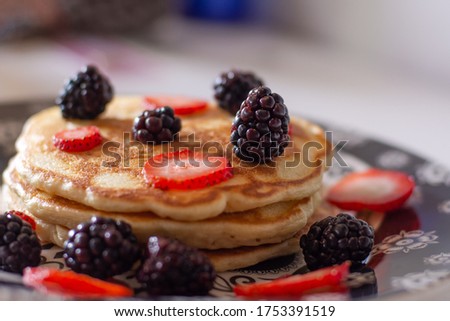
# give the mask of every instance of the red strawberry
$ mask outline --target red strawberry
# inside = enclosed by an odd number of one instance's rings
[[[380,211],[389,211],[401,207],[411,195],[415,186],[414,180],[409,176],[401,172],[375,169],[370,169],[364,172],[358,172],[347,175],[328,191],[327,200],[341,209],[359,211],[363,210]]]
[[[193,152],[185,149],[183,150],[164,154],[160,154],[148,160],[143,169],[143,173],[147,182],[156,188],[165,189],[197,189],[217,184],[229,179],[233,176],[232,169],[225,157],[213,156],[206,155],[201,152]]]
[[[63,151],[70,152],[80,152],[90,150],[100,144],[102,140],[99,129],[94,126],[89,126],[85,127],[76,128],[71,130],[64,130],[59,132],[54,135],[53,140],[53,144],[58,148]]]
[[[92,298],[119,297],[127,297],[133,295],[133,291],[129,288],[121,285],[100,280],[83,274],[79,274],[72,271],[64,271],[55,269],[40,267],[24,268],[23,277],[24,284],[46,294],[51,294],[62,295],[79,298]]]
[[[277,298],[298,297],[307,294],[322,292],[341,292],[347,290],[343,283],[349,272],[350,262],[346,262],[337,266],[327,267],[301,275],[296,275],[267,282],[242,285],[237,285],[234,289],[235,295],[251,298],[264,298],[273,297]]]
[[[156,96],[146,96],[144,99],[144,104],[146,108],[151,110],[165,106],[170,106],[174,110],[175,114],[180,115],[185,115],[194,113],[206,109],[208,105],[207,101],[180,96],[169,96],[160,95]]]
[[[11,214],[20,217],[23,221],[28,222],[31,226],[33,230],[36,230],[36,223],[34,219],[28,215],[22,212],[17,211],[13,210],[6,212],[6,214]]]

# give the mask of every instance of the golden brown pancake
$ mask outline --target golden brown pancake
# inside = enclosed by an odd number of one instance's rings
[[[272,244],[265,244],[257,246],[250,246],[227,249],[206,250],[202,250],[210,259],[217,272],[221,272],[250,266],[272,258],[283,256],[296,253],[300,250],[299,245],[299,237],[300,233],[298,233],[290,238],[281,242]],[[20,209],[24,211],[36,221],[36,230],[42,242],[55,244],[62,248],[67,237],[69,228],[64,226],[51,223],[34,216],[27,211],[21,208],[21,205],[13,201],[14,193],[10,192],[7,186],[3,187],[3,200],[7,208],[11,208]]]
[[[16,145],[19,153],[14,165],[19,175],[34,188],[49,194],[59,196],[102,211],[124,213],[140,213],[151,212],[161,217],[169,218],[179,221],[196,221],[214,217],[226,212],[240,212],[284,201],[297,200],[309,197],[320,189],[325,165],[324,161],[330,151],[322,130],[317,126],[301,119],[291,118],[292,130],[292,145],[285,150],[284,155],[276,159],[272,165],[248,166],[230,153],[229,140],[232,117],[214,105],[210,105],[205,112],[182,117],[182,129],[179,135],[179,141],[184,141],[192,149],[193,142],[192,135],[206,149],[204,144],[214,142],[222,152],[210,147],[209,152],[215,154],[223,154],[228,157],[234,172],[234,177],[223,183],[197,190],[173,190],[165,191],[151,187],[146,183],[142,174],[142,167],[148,156],[162,153],[167,146],[161,145],[148,149],[146,153],[140,152],[140,147],[133,141],[124,142],[124,133],[130,133],[134,117],[144,109],[140,97],[119,97],[107,106],[107,111],[96,120],[88,121],[75,121],[63,119],[58,108],[49,108],[35,115],[28,120]],[[84,125],[94,125],[100,128],[105,144],[118,142],[121,146],[113,150],[122,158],[116,167],[112,165],[116,158],[106,155],[100,146],[89,151],[78,153],[66,153],[55,148],[52,143],[52,136],[58,131]],[[310,162],[309,166],[300,160],[307,158]],[[179,148],[182,143],[174,142],[175,148]]]
[[[178,239],[187,244],[198,248],[209,249],[215,249],[232,248],[244,246],[255,246],[270,243],[278,243],[294,236],[301,228],[305,226],[320,198],[319,192],[303,200],[281,202],[242,212],[224,213],[216,217],[199,221],[184,222],[160,217],[150,213],[115,213],[99,211],[78,203],[34,189],[20,178],[14,170],[4,172],[4,190],[5,198],[10,200],[12,208],[30,213],[35,217],[47,223],[63,226],[70,229],[75,227],[80,223],[88,221],[93,215],[126,221],[131,225],[136,236],[144,244],[150,235],[158,235]]]

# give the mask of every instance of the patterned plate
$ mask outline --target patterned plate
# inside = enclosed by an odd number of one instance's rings
[[[329,295],[313,296],[309,299],[367,299],[371,298],[384,299],[399,297],[410,299],[420,298],[424,293],[430,293],[436,285],[448,280],[450,290],[450,223],[450,172],[443,167],[400,149],[368,138],[358,133],[346,131],[332,125],[325,125],[335,143],[342,159],[334,158],[332,168],[327,174],[325,184],[332,184],[348,172],[373,167],[403,171],[414,176],[418,185],[407,206],[394,212],[384,214],[364,214],[362,218],[366,220],[376,228],[375,245],[366,265],[354,269],[347,282],[351,290],[349,295]],[[301,254],[268,261],[249,268],[219,274],[211,294],[215,297],[232,297],[233,285],[273,279],[287,274],[302,273],[306,270]],[[5,168],[9,158],[14,154],[14,143],[26,118],[50,103],[19,103],[0,106],[0,173]],[[34,299],[37,295],[24,289],[20,284],[20,279],[6,273],[0,272],[0,299]],[[61,249],[48,243],[45,247],[42,262],[45,265],[64,268]],[[134,286],[132,273],[119,277]],[[431,299],[441,299],[432,295]]]

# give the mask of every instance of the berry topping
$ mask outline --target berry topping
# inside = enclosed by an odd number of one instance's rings
[[[217,184],[229,179],[234,175],[226,157],[212,156],[205,155],[201,152],[193,152],[185,149],[180,151],[157,155],[147,161],[143,169],[143,173],[147,182],[156,188],[165,189],[198,189]]]
[[[136,238],[132,232],[130,225],[122,221],[116,221],[109,219],[93,216],[89,222],[81,223],[76,228],[71,230],[68,235],[68,239],[65,243],[63,256],[68,267],[75,271],[103,279],[128,271],[139,257],[139,247]]]
[[[160,95],[156,96],[146,96],[144,99],[144,103],[147,109],[151,110],[162,107],[166,106],[170,106],[173,110],[176,115],[185,115],[194,113],[205,110],[208,105],[207,101],[180,96],[163,96]]]
[[[147,110],[143,112],[135,118],[133,128],[133,135],[135,139],[143,143],[148,143],[153,142],[157,144],[166,143],[174,140],[175,137],[181,129],[181,122],[180,118],[174,116],[174,110],[170,107],[166,106],[152,110]]]
[[[17,273],[21,273],[25,267],[36,266],[40,263],[41,246],[37,236],[30,224],[23,220],[12,211],[0,215],[0,270]]]
[[[334,217],[328,217],[313,224],[310,228],[307,234],[303,235],[300,240],[300,244],[306,264],[310,270],[315,270],[320,268],[342,263],[348,260],[355,262],[361,262],[367,258],[371,251],[374,241],[374,229],[364,221],[356,218],[351,215],[342,213]]]
[[[251,298],[287,298],[300,297],[307,294],[322,292],[341,292],[346,290],[344,282],[349,272],[350,263],[346,262],[338,266],[329,267],[301,275],[296,275],[282,278],[267,282],[256,283],[244,285],[237,285],[234,289],[235,295]]]
[[[81,152],[90,150],[96,147],[102,142],[102,138],[100,132],[98,128],[94,126],[89,126],[85,127],[81,127],[69,130],[63,130],[55,134],[53,138],[53,142],[54,146],[63,151],[68,152]]]
[[[250,91],[247,98],[242,104],[232,124],[231,143],[234,145],[233,150],[238,157],[245,161],[256,163],[266,163],[271,161],[276,157],[282,155],[286,146],[288,145],[290,138],[288,134],[290,118],[282,97],[275,93],[272,93],[270,89],[266,87],[259,87]]]
[[[81,274],[76,273],[72,271],[65,271],[41,267],[27,268],[24,270],[23,279],[24,284],[37,290],[45,294],[63,295],[80,299],[109,298],[118,297],[128,297],[133,295],[133,291],[129,288],[118,284],[107,282]]]
[[[412,194],[415,186],[414,180],[409,176],[401,172],[375,169],[370,169],[364,172],[358,172],[347,175],[329,190],[327,197],[328,201],[342,209],[358,211],[362,210],[383,211],[388,211],[396,209],[402,206]]]
[[[60,95],[56,100],[56,104],[60,106],[64,118],[89,119],[94,119],[104,111],[107,103],[111,102],[113,95],[113,90],[107,78],[100,73],[96,67],[90,65],[85,67],[82,71],[78,72],[76,76],[67,81]]]
[[[198,250],[190,247],[178,241],[160,237],[153,236],[149,238],[146,250],[146,255],[137,273],[136,277],[139,282],[143,284],[147,292],[151,295],[206,295],[212,287],[216,274],[215,270],[207,256]]]
[[[216,79],[214,85],[214,97],[218,102],[220,107],[227,111],[234,116],[239,109],[243,101],[246,99],[248,94],[251,89],[262,86],[263,82],[253,73],[236,70],[230,70],[232,71],[225,72],[219,75]]]
[[[36,223],[34,219],[30,216],[24,213],[19,211],[12,210],[5,213],[7,214],[11,214],[17,216],[23,220],[24,221],[30,224],[31,228],[34,230],[36,230]]]

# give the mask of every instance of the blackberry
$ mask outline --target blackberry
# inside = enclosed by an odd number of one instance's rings
[[[25,267],[36,266],[40,263],[41,253],[42,248],[37,236],[29,223],[14,215],[14,210],[0,215],[0,269],[8,272],[21,273]]]
[[[153,295],[186,295],[190,296],[207,294],[212,287],[216,274],[214,268],[205,254],[178,241],[161,237],[153,236],[149,238],[146,251],[146,255],[137,273],[137,280],[143,284],[148,294]]]
[[[107,103],[111,102],[113,95],[113,90],[108,79],[99,72],[97,68],[91,65],[88,65],[74,77],[70,79],[65,83],[64,87],[59,96],[56,100],[56,104],[60,106],[63,118],[90,119],[94,119],[104,111]]]
[[[255,163],[267,163],[271,161],[276,157],[282,155],[289,142],[288,128],[290,119],[287,108],[282,97],[276,93],[272,93],[268,87],[262,86],[251,90],[236,115],[232,125],[232,130],[230,140],[233,145],[233,150],[236,155],[243,160]]]
[[[157,144],[173,141],[175,136],[177,135],[181,128],[181,122],[180,118],[174,116],[174,112],[172,108],[167,106],[152,110],[147,110],[143,112],[135,118],[133,128],[133,135],[136,140],[144,143],[153,142]]]
[[[374,229],[364,221],[356,218],[348,214],[341,213],[334,217],[328,217],[312,225],[307,234],[303,235],[300,240],[300,245],[303,251],[304,258],[307,265],[310,270],[315,270],[324,267],[342,263],[347,260],[360,263],[370,254],[374,241]]]
[[[230,113],[234,116],[239,109],[243,101],[246,99],[248,94],[251,89],[262,86],[264,84],[254,73],[235,70],[221,73],[216,79],[214,85],[214,97],[218,102],[219,106]]]
[[[102,279],[123,273],[129,270],[138,258],[140,253],[136,237],[132,232],[130,225],[122,221],[116,221],[112,219],[103,218],[94,216],[87,222],[79,224],[75,229],[70,230],[67,240],[64,245],[64,252],[63,257],[68,267],[74,271]]]

